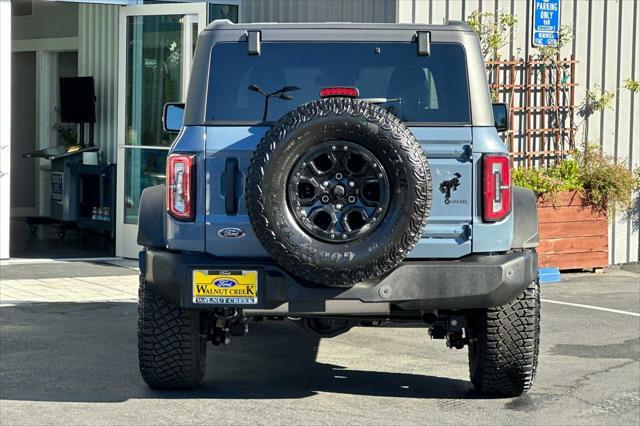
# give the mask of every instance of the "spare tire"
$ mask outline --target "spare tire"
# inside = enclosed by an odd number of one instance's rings
[[[431,203],[431,179],[425,153],[409,129],[396,117],[387,110],[366,102],[348,98],[328,98],[310,102],[296,108],[277,121],[260,142],[250,163],[247,179],[246,200],[250,221],[257,236],[267,251],[280,266],[293,275],[308,282],[330,286],[347,286],[383,275],[397,266],[413,248],[424,232]]]

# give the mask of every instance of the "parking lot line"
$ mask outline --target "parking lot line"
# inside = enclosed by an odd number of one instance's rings
[[[583,308],[601,311],[626,315],[637,317],[640,317],[640,313],[619,310],[602,307],[597,306],[580,304],[567,302],[558,301],[546,299],[541,299],[541,301],[549,303],[570,306]]]

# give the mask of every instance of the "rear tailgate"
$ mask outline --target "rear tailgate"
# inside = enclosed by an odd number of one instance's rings
[[[206,252],[222,257],[264,257],[268,256],[253,232],[247,213],[244,197],[245,177],[253,151],[269,127],[261,126],[243,127],[237,126],[207,127],[206,159],[206,199],[205,203],[206,215]],[[411,129],[427,153],[433,181],[433,197],[432,208],[426,232],[409,257],[418,258],[457,258],[471,253],[472,173],[471,150],[472,131],[469,127],[416,127]]]
[[[253,152],[268,128],[263,126],[241,127],[232,126],[228,127],[217,126],[207,128],[205,163],[206,167],[205,238],[205,248],[208,253],[223,257],[267,257],[268,255],[255,235],[248,217],[244,196],[245,177]]]
[[[470,127],[450,127],[446,128],[426,127],[415,127],[410,129],[426,151],[432,179],[432,206],[425,234],[408,257],[413,258],[458,258],[471,253],[473,193],[472,142],[472,131]]]

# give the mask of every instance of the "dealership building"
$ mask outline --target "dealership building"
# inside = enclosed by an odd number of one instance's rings
[[[69,207],[66,191],[73,186],[58,172],[55,158],[28,154],[69,144],[78,138],[76,125],[69,125],[64,118],[70,111],[60,111],[61,99],[67,96],[60,78],[92,77],[95,112],[82,126],[86,142],[98,148],[59,158],[83,158],[87,164],[111,164],[110,168],[101,168],[76,186],[71,197],[98,197],[94,207],[87,205],[82,213],[88,230],[108,237],[107,248],[99,247],[95,254],[136,258],[139,248],[136,243],[138,205],[143,188],[164,182],[166,155],[175,135],[162,131],[161,115],[164,103],[184,100],[197,35],[214,19],[228,19],[234,22],[357,22],[438,24],[450,20],[464,20],[474,11],[515,14],[519,21],[510,43],[500,47],[503,57],[535,55],[533,43],[534,0],[214,0],[205,2],[122,0],[49,1],[27,0],[0,0],[0,248],[0,259],[27,256],[39,250],[37,257],[57,257],[56,253],[76,253],[62,249],[66,243],[72,245],[75,231],[55,236],[56,243],[37,244],[27,225],[24,218],[59,216]],[[579,105],[587,88],[614,89],[622,87],[626,79],[640,80],[640,2],[633,0],[557,0],[561,25],[573,25],[573,40],[563,47],[562,57],[575,57],[575,105]],[[640,166],[640,95],[620,89],[611,107],[598,112],[577,130],[576,139],[600,145],[603,151],[634,168]],[[635,211],[611,216],[608,236],[609,264],[638,262],[640,206],[636,203]],[[91,255],[91,251],[79,246],[77,253]],[[91,112],[81,108],[76,114]],[[97,194],[86,193],[86,186]]]

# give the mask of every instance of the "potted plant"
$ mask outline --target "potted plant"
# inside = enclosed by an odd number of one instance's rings
[[[538,249],[540,267],[557,267],[561,269],[586,269],[601,268],[608,265],[608,219],[613,211],[625,211],[631,207],[636,191],[640,186],[640,169],[632,173],[626,164],[615,161],[613,157],[602,153],[599,147],[590,145],[583,150],[576,150],[572,156],[551,167],[532,169],[517,168],[513,170],[513,184],[532,189],[538,198],[538,211],[540,238],[540,245]]]

